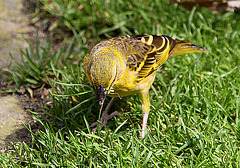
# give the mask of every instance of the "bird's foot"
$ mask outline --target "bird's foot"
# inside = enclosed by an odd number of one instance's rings
[[[99,123],[98,121],[94,123],[92,123],[90,127],[94,129],[92,129],[92,132],[96,132],[97,129],[101,130],[103,127],[103,125],[106,125],[107,121],[115,116],[117,116],[121,114],[122,113],[120,113],[116,111],[112,113],[109,115],[104,111],[102,114],[102,115],[99,121],[101,122]],[[94,126],[96,128],[93,128]]]

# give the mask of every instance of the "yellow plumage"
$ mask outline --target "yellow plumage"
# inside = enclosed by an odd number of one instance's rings
[[[87,78],[96,90],[98,99],[99,100],[100,110],[104,102],[106,95],[112,97],[122,97],[139,93],[142,101],[143,121],[141,136],[143,138],[145,134],[145,130],[149,111],[150,110],[149,93],[149,89],[153,82],[158,68],[172,55],[176,55],[193,52],[203,52],[207,53],[205,49],[201,47],[193,45],[190,41],[177,41],[167,36],[143,35],[128,35],[126,36],[116,37],[101,42],[94,46],[84,60],[84,68]],[[104,125],[106,121],[114,115],[108,117],[107,112],[114,98],[103,113],[102,117],[100,120]],[[99,125],[101,129],[103,127]]]

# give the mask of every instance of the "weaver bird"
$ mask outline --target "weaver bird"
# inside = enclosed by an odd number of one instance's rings
[[[108,111],[115,97],[122,97],[136,94],[140,94],[142,104],[143,120],[141,134],[140,138],[144,138],[147,121],[150,109],[149,90],[154,80],[157,70],[170,56],[193,52],[201,52],[208,53],[204,48],[195,45],[188,41],[179,40],[175,40],[168,36],[162,35],[163,36],[149,35],[127,35],[125,36],[117,37],[106,40],[99,43],[91,49],[91,50],[86,56],[84,60],[84,69],[88,79],[96,91],[99,104],[100,113],[106,97],[107,96],[113,97],[103,112],[100,122],[105,125],[108,119],[112,118],[114,115],[118,115],[120,113],[115,112],[108,116]],[[93,127],[97,125],[97,121],[90,126]],[[98,128],[104,127],[99,123]],[[96,131],[96,127],[94,131]]]

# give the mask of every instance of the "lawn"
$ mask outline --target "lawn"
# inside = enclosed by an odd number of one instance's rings
[[[26,126],[32,134],[32,143],[28,144],[22,142],[12,144],[4,153],[0,153],[0,165],[4,167],[235,167],[240,167],[240,122],[239,118],[240,100],[240,17],[238,13],[230,12],[223,14],[214,12],[204,8],[194,7],[191,12],[176,4],[171,4],[167,1],[152,0],[151,2],[140,0],[122,1],[124,0],[110,1],[97,0],[85,1],[79,0],[73,1],[63,0],[38,0],[32,18],[32,24],[39,22],[43,24],[49,23],[48,30],[53,33],[53,37],[65,35],[64,39],[66,46],[59,45],[58,50],[51,50],[51,39],[31,47],[25,51],[21,51],[24,61],[18,65],[18,70],[13,71],[12,80],[19,86],[31,84],[38,85],[47,84],[52,102],[52,108],[46,107],[45,115],[32,112],[42,129],[37,132],[32,132],[31,127]],[[117,110],[123,115],[111,119],[102,131],[92,134],[89,126],[99,118],[98,107],[94,90],[87,82],[83,68],[83,61],[84,57],[93,45],[102,40],[114,36],[126,35],[128,34],[143,34],[166,35],[181,40],[185,39],[206,48],[209,54],[196,53],[181,55],[172,57],[159,69],[150,93],[151,108],[148,123],[148,132],[144,139],[138,139],[141,128],[142,119],[141,102],[138,95],[128,97],[117,100],[109,111]]]

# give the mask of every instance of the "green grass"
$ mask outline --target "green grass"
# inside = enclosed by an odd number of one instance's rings
[[[52,56],[57,55],[60,60],[43,53],[49,50],[48,43],[38,46],[33,56],[39,58],[32,63],[31,59],[27,59],[25,64],[19,66],[30,67],[27,71],[15,71],[14,78],[16,82],[30,83],[34,80],[35,84],[48,83],[51,87],[51,96],[53,100],[53,108],[48,110],[45,115],[47,119],[37,119],[43,130],[32,134],[32,144],[16,143],[0,155],[0,165],[6,167],[139,167],[240,167],[240,124],[239,120],[240,98],[240,28],[239,15],[234,13],[215,14],[207,9],[195,9],[188,11],[175,4],[169,5],[167,1],[154,1],[150,4],[146,1],[104,1],[104,5],[101,5],[102,1],[65,1],[55,0],[49,1],[41,0],[42,4],[36,11],[35,18],[40,17],[46,20],[55,17],[51,30],[59,28],[73,32],[77,44],[74,40],[66,52],[62,47],[52,53]],[[191,40],[195,44],[203,46],[208,50],[209,55],[196,53],[171,57],[160,69],[151,90],[151,109],[147,127],[151,130],[142,141],[138,139],[142,122],[141,103],[137,95],[119,100],[113,104],[111,111],[117,110],[122,112],[122,116],[112,119],[102,131],[92,134],[89,125],[97,120],[99,116],[95,94],[91,87],[87,85],[82,63],[85,55],[88,51],[87,47],[89,43],[99,41],[101,38],[126,34],[165,34],[174,38]],[[28,52],[23,52],[23,57],[28,58]],[[74,63],[77,58],[78,64]],[[39,60],[49,60],[44,62]]]

